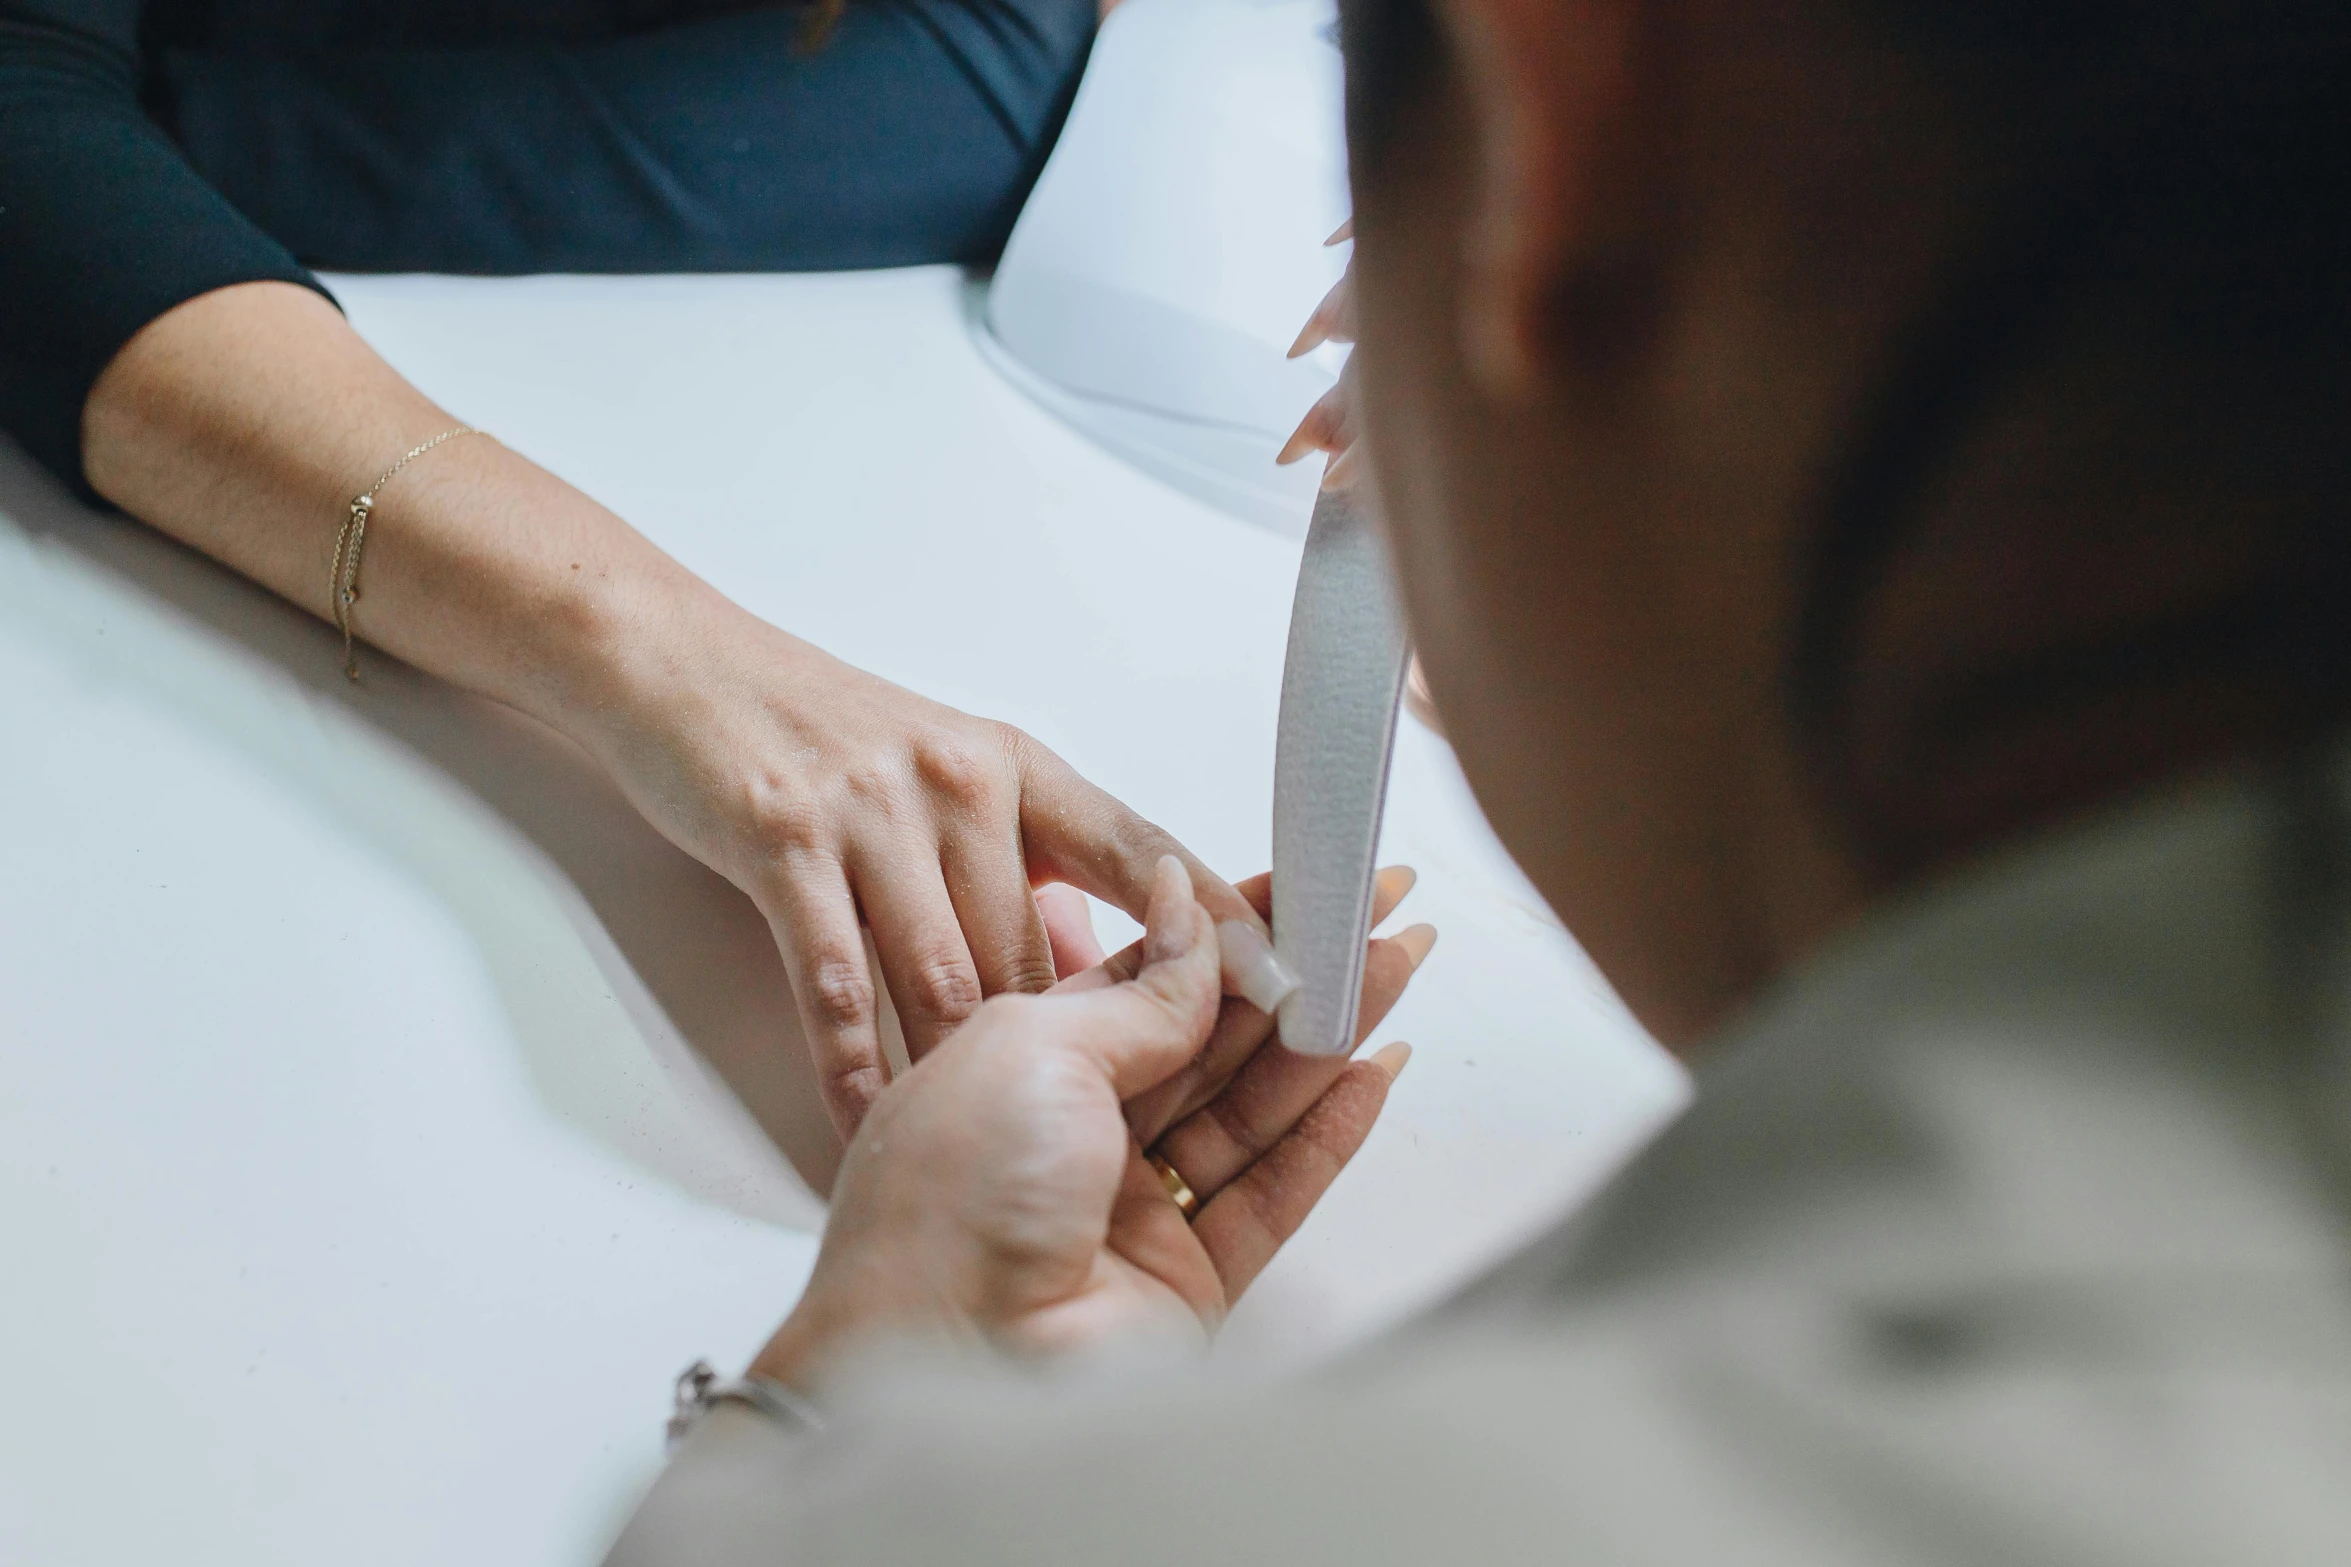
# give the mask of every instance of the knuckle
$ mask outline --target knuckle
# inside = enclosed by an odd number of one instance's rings
[[[876,994],[868,968],[861,955],[854,960],[846,956],[829,957],[817,963],[809,972],[809,1007],[825,1026],[837,1032],[857,1030],[871,1024],[876,1014]]]
[[[829,838],[828,813],[807,792],[784,780],[771,778],[758,781],[749,790],[747,815],[757,841],[772,852],[787,854],[814,852],[825,848]]]
[[[871,763],[863,763],[844,769],[839,776],[837,786],[841,795],[857,814],[894,818],[902,814],[905,801],[905,786],[899,775],[889,767]]]
[[[907,980],[912,993],[906,1000],[909,1009],[953,1023],[966,1019],[979,1008],[983,1000],[979,981],[968,961],[959,956],[931,955],[916,962]]]
[[[1049,989],[1059,980],[1049,958],[1024,952],[1009,964],[1003,978],[1002,991],[1013,993],[1040,993]]]
[[[1297,1225],[1287,1216],[1284,1194],[1277,1179],[1249,1183],[1237,1189],[1244,1222],[1256,1230],[1270,1248],[1286,1241]]]
[[[1235,1095],[1221,1095],[1204,1108],[1203,1115],[1219,1134],[1251,1161],[1268,1151],[1273,1140],[1261,1134],[1253,1124],[1251,1119],[1234,1100]]]
[[[821,1074],[821,1086],[826,1102],[852,1126],[863,1119],[888,1085],[887,1075],[879,1065],[869,1061],[858,1061],[832,1066]]]
[[[1176,843],[1171,835],[1154,823],[1122,807],[1115,811],[1108,833],[1110,846],[1121,859],[1131,864],[1153,865],[1162,854],[1171,853]]]
[[[1005,768],[1001,752],[992,758],[965,736],[933,733],[917,744],[914,757],[916,772],[924,787],[932,796],[959,808],[979,808],[994,802],[1003,786]]]
[[[1147,983],[1138,988],[1155,1013],[1157,1025],[1169,1035],[1203,1041],[1214,1021],[1215,1005],[1213,998],[1190,986]]]
[[[1016,772],[1036,761],[1051,754],[1024,730],[1013,724],[991,720],[985,726],[993,737],[998,751]]]

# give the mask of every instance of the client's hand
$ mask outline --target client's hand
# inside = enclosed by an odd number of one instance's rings
[[[430,456],[401,472],[369,530],[361,634],[387,652],[549,723],[592,753],[657,829],[745,891],[765,913],[781,946],[830,1113],[846,1136],[887,1079],[861,922],[869,928],[913,1054],[925,1053],[990,994],[1046,988],[1055,974],[1031,885],[1065,881],[1141,916],[1157,859],[1181,848],[1021,734],[936,705],[854,669],[735,606],[590,498],[495,441],[429,441],[460,423],[400,378],[323,298],[293,284],[262,282],[212,290],[157,317],[118,354],[89,394],[84,462],[93,486],[119,505],[315,612],[326,610],[337,501],[411,447]],[[1232,978],[1263,999],[1280,990],[1269,947],[1237,941]],[[1197,893],[1219,917],[1262,925],[1236,893],[1187,857]]]
[[[700,601],[674,633],[640,640],[677,649],[655,676],[630,682],[631,696],[599,717],[599,753],[638,807],[668,836],[744,890],[768,918],[786,963],[828,1108],[846,1140],[888,1080],[861,922],[869,931],[912,1058],[919,1060],[994,994],[1044,991],[1056,978],[1051,942],[1032,885],[1065,882],[1142,917],[1159,858],[1178,856],[1216,918],[1262,930],[1261,917],[1178,844],[1019,731],[944,707],[856,669],[742,612]],[[1271,963],[1271,947],[1242,938],[1235,978],[1250,989],[1248,968]]]
[[[844,1162],[818,1264],[801,1303],[754,1365],[756,1372],[802,1386],[859,1339],[919,1336],[1041,1354],[1173,1322],[1208,1331],[1306,1216],[1368,1134],[1405,1052],[1396,1046],[1367,1062],[1321,1061],[1257,1047],[1269,1027],[1253,1007],[1219,1003],[1217,934],[1179,861],[1159,864],[1140,953],[1079,975],[1045,996],[994,999],[875,1105]],[[1386,1012],[1430,938],[1376,943],[1364,1005],[1368,1028]],[[1143,1150],[1154,1144],[1197,1196],[1190,1224]]]

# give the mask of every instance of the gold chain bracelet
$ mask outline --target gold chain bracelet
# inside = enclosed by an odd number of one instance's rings
[[[360,595],[359,568],[368,521],[382,488],[412,461],[448,441],[465,435],[487,435],[485,431],[461,425],[443,432],[408,451],[386,468],[373,485],[353,498],[337,537],[331,569],[330,587],[335,622],[343,637],[347,678],[356,683],[359,677],[354,644],[352,609]]]

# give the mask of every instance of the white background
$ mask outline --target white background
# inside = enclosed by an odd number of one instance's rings
[[[758,1126],[817,1168],[826,1148],[765,929],[734,892],[657,840],[560,740],[373,655],[353,692],[327,629],[127,521],[87,513],[14,452],[0,452],[0,1437],[0,1561],[35,1563],[591,1562],[657,1466],[669,1377],[697,1354],[739,1365],[789,1306],[809,1264],[817,1206]],[[430,395],[600,497],[755,611],[922,692],[1021,724],[1236,877],[1266,864],[1275,707],[1297,546],[1181,497],[1093,450],[993,377],[967,339],[968,285],[938,270],[799,278],[337,281],[354,323]],[[1367,1151],[1233,1320],[1221,1354],[1278,1359],[1331,1351],[1425,1301],[1586,1192],[1678,1102],[1683,1088],[1489,838],[1442,742],[1408,722],[1396,764],[1385,855],[1423,873],[1401,917],[1438,923],[1443,940],[1380,1038],[1409,1037],[1419,1050]]]

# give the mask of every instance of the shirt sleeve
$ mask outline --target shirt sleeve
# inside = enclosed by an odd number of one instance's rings
[[[1097,0],[857,0],[819,47],[803,38],[804,7],[746,6],[646,30],[593,38],[533,38],[455,48],[165,49],[154,62],[156,113],[202,175],[308,264],[327,270],[461,273],[799,271],[983,260],[999,250],[1063,120],[1093,41]]]
[[[236,283],[273,280],[320,287],[292,256],[204,181],[140,108],[137,0],[0,0],[0,426],[70,484],[83,490],[80,438],[81,411],[94,382],[124,343],[150,321],[190,298]]]

